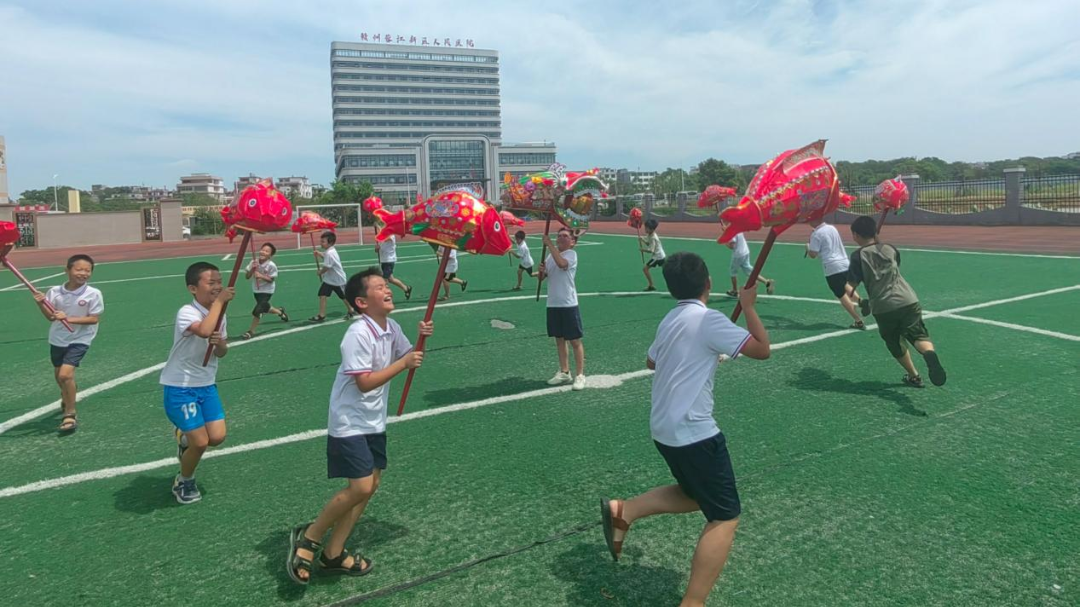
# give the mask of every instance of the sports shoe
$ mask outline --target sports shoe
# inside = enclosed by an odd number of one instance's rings
[[[560,371],[555,374],[547,383],[553,386],[566,384],[570,383],[574,380],[569,373]]]
[[[923,381],[921,377],[917,375],[913,377],[906,374],[902,377],[902,382],[906,385],[917,388],[925,388]]]
[[[583,374],[579,374],[573,379],[572,390],[579,391],[585,389],[586,385],[586,379]]]
[[[178,474],[174,481],[172,492],[178,503],[183,504],[190,504],[195,503],[201,500],[201,494],[198,489],[194,477],[182,482]]]
[[[863,317],[869,316],[871,313],[871,307],[869,299],[861,299],[859,305],[860,311]]]
[[[655,286],[649,286],[644,289],[645,292],[652,292],[657,290]]]
[[[923,356],[928,368],[929,376],[932,384],[936,386],[943,386],[946,382],[946,372],[941,364],[938,356],[935,351],[928,351]]]
[[[738,297],[738,292],[735,290],[730,290],[725,293],[725,294],[730,297]]]
[[[181,460],[188,447],[186,443],[185,435],[183,433],[178,427],[175,431],[175,435],[177,446],[177,459]]]

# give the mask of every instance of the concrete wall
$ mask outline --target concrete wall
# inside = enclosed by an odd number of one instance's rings
[[[67,214],[37,214],[37,240],[39,248],[56,248],[113,244],[128,244],[143,242],[142,211],[120,212]]]
[[[163,201],[158,204],[160,204],[161,211],[162,239],[165,242],[170,242],[182,240],[182,229],[183,223],[181,207],[182,201]]]

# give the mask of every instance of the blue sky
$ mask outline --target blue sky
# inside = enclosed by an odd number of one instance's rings
[[[325,184],[333,178],[328,46],[332,40],[358,40],[362,32],[473,39],[478,47],[500,50],[504,141],[556,141],[561,161],[573,168],[607,166],[652,169],[689,167],[710,156],[737,163],[753,163],[824,136],[830,156],[839,160],[925,156],[971,161],[1080,152],[1080,29],[1080,3],[1070,0],[788,1],[582,2],[290,1],[218,0],[37,2],[0,2],[0,133],[7,139],[10,192],[47,187],[57,173],[62,183],[88,189],[91,184],[174,186],[182,174],[211,171],[231,183],[239,175],[304,175]]]

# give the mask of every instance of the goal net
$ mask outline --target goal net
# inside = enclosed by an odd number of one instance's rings
[[[294,208],[295,213],[294,220],[300,216],[304,211],[312,211],[329,220],[338,223],[335,231],[338,236],[338,243],[343,244],[355,242],[363,246],[362,211],[360,202],[343,204],[302,205]],[[310,246],[309,238],[297,233],[297,249]],[[318,239],[317,233],[314,239]]]

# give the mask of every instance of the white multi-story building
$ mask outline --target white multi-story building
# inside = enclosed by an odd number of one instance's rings
[[[8,192],[7,168],[6,147],[4,137],[0,135],[0,204],[6,204],[11,203]]]
[[[418,191],[424,196],[449,183],[480,182],[488,192],[496,192],[503,171],[517,175],[544,169],[556,160],[554,143],[502,145],[499,62],[498,52],[454,44],[438,46],[333,42],[331,50],[333,132],[337,179],[349,182],[369,181],[382,198],[393,205],[412,200]]]
[[[182,177],[177,187],[177,194],[181,196],[185,194],[202,194],[210,196],[220,201],[225,199],[227,195],[222,178],[205,173],[197,173],[191,175]]]
[[[313,198],[313,189],[309,179],[302,176],[291,176],[276,179],[276,188],[282,192],[288,197]]]

